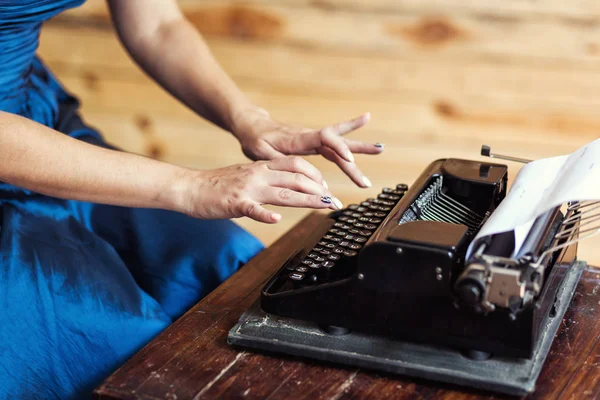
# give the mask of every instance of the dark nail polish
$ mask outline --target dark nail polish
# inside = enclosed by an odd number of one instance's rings
[[[321,199],[322,202],[327,204],[331,204],[332,202],[332,201],[331,197],[327,196],[322,196]]]
[[[384,145],[380,143],[377,143],[373,145],[376,147],[381,148],[385,147],[384,146]]]

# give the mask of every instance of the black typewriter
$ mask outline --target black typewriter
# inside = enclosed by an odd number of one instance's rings
[[[455,159],[444,159],[432,162],[410,188],[403,183],[383,190],[377,196],[330,214],[298,248],[263,288],[259,305],[267,314],[315,323],[331,334],[340,335],[350,331],[372,334],[418,343],[424,343],[459,349],[474,355],[490,354],[513,357],[532,357],[543,323],[555,313],[557,292],[568,268],[575,260],[576,248],[578,205],[553,209],[536,219],[518,256],[511,256],[515,239],[501,234],[478,243],[473,255],[467,258],[467,251],[482,226],[507,195],[507,165]]]

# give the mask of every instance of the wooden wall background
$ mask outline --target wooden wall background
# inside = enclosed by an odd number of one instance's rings
[[[356,188],[338,169],[321,159],[309,158],[323,172],[334,193],[346,204],[374,195],[383,186],[412,182],[430,161],[444,157],[476,157],[483,142],[498,152],[535,159],[568,153],[600,135],[600,2],[593,0],[273,0],[180,0],[186,14],[206,38],[219,61],[252,100],[268,109],[277,118],[313,128],[371,111],[373,119],[353,137],[386,144],[386,151],[378,157],[358,156],[357,161],[375,185],[369,190]],[[43,29],[40,54],[69,89],[82,99],[85,119],[100,129],[110,141],[128,150],[171,162],[198,168],[213,168],[246,161],[232,137],[199,119],[147,79],[122,51],[111,26],[104,1],[90,0],[81,8],[69,11],[49,22]],[[245,220],[238,221],[269,245],[308,211],[284,209],[281,224],[268,226]],[[598,241],[582,244],[581,257],[600,265]],[[512,179],[520,165],[510,165]]]

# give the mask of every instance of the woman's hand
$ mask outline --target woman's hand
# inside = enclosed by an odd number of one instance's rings
[[[260,222],[275,223],[281,219],[281,215],[263,208],[262,204],[320,209],[330,208],[334,210],[342,208],[341,202],[333,196],[324,185],[323,178],[319,170],[300,157],[283,157],[268,161],[258,161],[253,163],[236,165],[209,171],[190,171],[186,173],[183,193],[179,209],[190,216],[205,219],[226,219],[246,216]]]
[[[253,160],[265,160],[274,159],[288,155],[303,155],[320,154],[337,165],[358,185],[362,187],[370,187],[371,183],[355,164],[353,153],[378,154],[383,151],[383,145],[378,143],[372,144],[343,138],[343,135],[359,128],[368,122],[370,117],[368,113],[351,120],[319,129],[308,129],[293,127],[273,120],[265,110],[259,108],[251,107],[239,113],[234,119],[232,130],[240,142],[245,155]]]

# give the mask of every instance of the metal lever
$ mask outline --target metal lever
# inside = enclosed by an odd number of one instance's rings
[[[506,160],[511,161],[523,163],[528,163],[532,161],[533,160],[529,160],[515,157],[496,154],[491,153],[491,149],[490,146],[486,145],[482,145],[481,150],[481,154],[482,156],[486,156],[492,158],[497,158]]]

